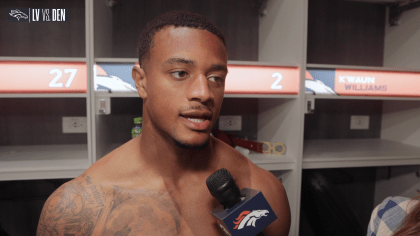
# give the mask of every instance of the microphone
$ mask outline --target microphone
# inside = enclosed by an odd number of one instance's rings
[[[212,196],[216,198],[221,205],[217,207],[211,212],[221,228],[228,236],[263,236],[262,230],[278,218],[263,195],[261,191],[245,188],[240,191],[233,177],[228,170],[223,168],[217,171],[208,177],[206,181],[207,186]]]

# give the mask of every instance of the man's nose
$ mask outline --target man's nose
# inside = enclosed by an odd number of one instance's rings
[[[205,75],[200,75],[193,79],[193,80],[191,84],[190,85],[188,93],[188,99],[191,100],[198,100],[201,102],[205,102],[209,100],[213,99],[213,94],[209,86],[208,80]]]

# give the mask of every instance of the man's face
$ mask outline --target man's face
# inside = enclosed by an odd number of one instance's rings
[[[167,26],[156,33],[153,42],[153,46],[150,50],[150,58],[146,65],[146,79],[144,85],[147,97],[142,96],[145,100],[143,112],[147,112],[154,131],[167,135],[178,144],[187,147],[199,147],[205,145],[209,139],[210,132],[218,117],[222,103],[224,94],[225,79],[227,74],[227,52],[222,40],[208,31],[191,28]]]

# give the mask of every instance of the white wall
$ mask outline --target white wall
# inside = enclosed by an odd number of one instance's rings
[[[420,69],[420,7],[415,9],[409,10],[403,13],[400,19],[400,25],[391,27],[390,27],[388,19],[386,22],[385,33],[384,60],[384,67],[392,67],[414,69]]]
[[[113,51],[109,49],[112,48],[113,37],[112,34],[113,28],[112,30],[113,25],[112,18],[112,9],[107,5],[105,0],[94,0],[94,37],[95,57],[110,57],[110,55],[107,55],[106,52]]]
[[[259,99],[258,138],[262,140],[270,140],[276,142],[283,142],[286,146],[286,155],[292,156],[296,161],[294,170],[283,173],[279,176],[275,173],[277,176],[282,178],[287,193],[292,215],[291,228],[289,234],[290,236],[299,235],[300,190],[302,168],[301,170],[303,142],[303,113],[304,89],[301,85],[301,91],[297,99]],[[259,38],[258,61],[273,63],[284,66],[298,66],[301,70],[301,74],[304,74],[306,62],[307,7],[307,0],[268,0],[266,10],[267,14],[259,19]],[[304,76],[300,81],[304,81]]]
[[[375,189],[374,206],[376,206],[382,202],[386,198],[390,196],[397,196],[408,197],[410,198],[415,197],[420,194],[416,191],[420,190],[420,179],[416,175],[416,171],[420,170],[420,166],[394,166],[390,168],[386,167],[378,167],[376,173],[376,182]]]
[[[384,67],[420,70],[420,8],[405,11],[400,18],[400,25],[391,27],[386,19],[384,53]],[[407,144],[416,146],[420,146],[420,128],[419,124],[420,118],[419,101],[412,102],[390,101],[384,101],[381,138],[397,141]],[[378,167],[376,175],[375,197],[374,204],[377,205],[389,196],[395,196],[414,197],[419,194],[420,186],[420,180],[415,174],[417,170],[420,170],[420,166],[394,166],[389,168],[387,167]]]
[[[306,22],[307,6],[303,0],[268,0],[267,5],[267,15],[260,18],[259,31],[259,56],[258,60],[262,62],[273,62],[285,65],[302,66],[303,59],[306,61],[304,49],[306,46]]]

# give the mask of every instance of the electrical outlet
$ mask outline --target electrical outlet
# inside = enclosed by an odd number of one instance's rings
[[[111,105],[110,98],[96,98],[96,114],[99,115],[103,115],[110,114],[111,112]]]
[[[219,116],[219,128],[220,130],[229,131],[240,131],[242,127],[241,128],[242,122],[242,117],[240,116]]]
[[[62,129],[63,133],[87,133],[87,117],[62,117]]]
[[[312,114],[314,113],[315,105],[315,99],[313,98],[309,98],[305,99],[306,101],[306,109],[305,114]]]
[[[351,116],[351,120],[350,127],[351,130],[364,130],[369,129],[369,116]]]

